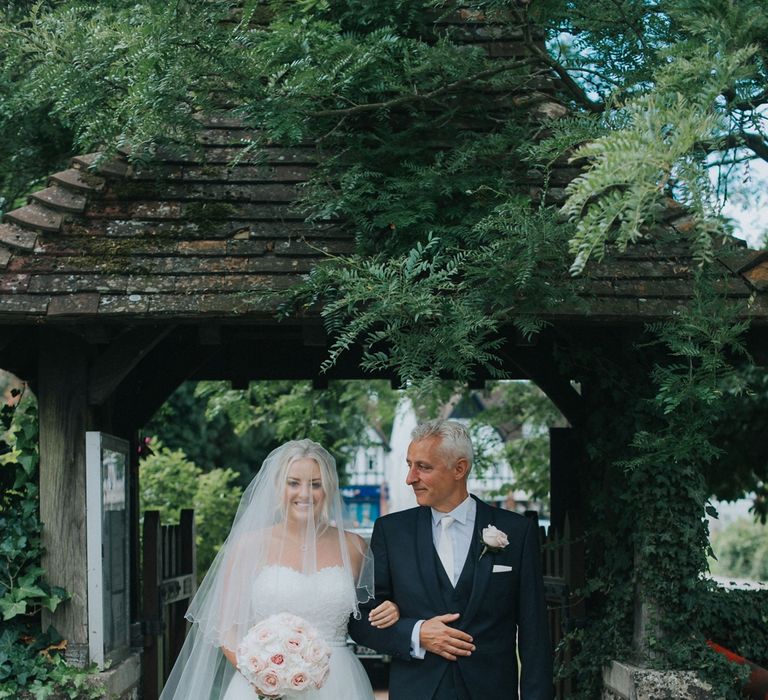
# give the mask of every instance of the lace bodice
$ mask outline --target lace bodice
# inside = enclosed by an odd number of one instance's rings
[[[256,620],[281,612],[289,612],[305,619],[331,644],[344,645],[346,638],[347,624],[355,599],[355,594],[352,582],[342,566],[327,567],[309,575],[284,566],[271,565],[263,568],[253,582],[253,612]]]

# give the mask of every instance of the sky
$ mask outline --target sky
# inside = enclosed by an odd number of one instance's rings
[[[759,249],[766,246],[761,245],[761,241],[768,230],[768,163],[761,160],[755,160],[746,165],[742,165],[737,175],[742,184],[740,191],[732,191],[722,212],[727,216],[733,219],[735,229],[734,234],[738,237],[744,239],[751,248]]]

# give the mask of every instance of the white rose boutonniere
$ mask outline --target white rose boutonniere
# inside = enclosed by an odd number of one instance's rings
[[[507,534],[501,531],[491,524],[482,530],[481,540],[483,545],[483,549],[480,555],[479,560],[487,552],[498,553],[508,546],[509,543]]]

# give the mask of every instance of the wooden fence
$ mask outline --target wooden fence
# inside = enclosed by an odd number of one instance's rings
[[[194,510],[181,510],[179,525],[161,525],[159,511],[144,511],[142,552],[143,556],[143,614],[142,627],[144,651],[142,665],[142,700],[157,700],[174,662],[182,647],[187,629],[187,624],[184,615],[196,588],[196,564]]]
[[[574,650],[571,645],[566,645],[563,641],[567,633],[583,625],[585,621],[585,603],[579,592],[583,588],[585,581],[583,528],[577,513],[566,513],[562,534],[552,525],[547,532],[540,528],[540,538],[546,602],[548,611],[550,637],[555,651],[555,668],[571,660]],[[555,696],[557,700],[564,700],[576,689],[573,678],[559,679],[555,684]],[[536,519],[536,513],[532,511],[525,514]]]

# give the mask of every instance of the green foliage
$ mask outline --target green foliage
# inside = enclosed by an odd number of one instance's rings
[[[184,382],[173,392],[143,429],[145,434],[157,436],[162,444],[171,449],[182,449],[189,459],[205,471],[221,466],[233,469],[241,475],[240,481],[241,485],[247,484],[257,465],[261,463],[271,448],[274,439],[266,426],[254,426],[252,430],[237,433],[226,412],[207,413],[207,400],[196,395],[197,386],[196,382]],[[225,383],[217,384],[222,393],[229,388]]]
[[[709,494],[704,471],[720,454],[713,442],[713,428],[724,410],[720,399],[727,387],[737,387],[739,377],[731,362],[743,356],[742,337],[746,326],[737,320],[739,309],[724,302],[707,273],[698,276],[695,301],[672,322],[652,325],[634,357],[623,356],[620,366],[611,357],[571,358],[576,378],[601,396],[586,426],[591,472],[588,484],[589,519],[594,518],[588,541],[590,569],[585,594],[589,596],[590,627],[572,635],[569,642],[579,649],[573,664],[563,672],[579,674],[579,698],[590,698],[600,691],[600,667],[611,658],[632,658],[657,668],[696,669],[715,687],[715,697],[738,698],[739,669],[709,650],[704,641],[723,634],[710,617],[706,627],[702,613],[711,605],[713,585],[701,575],[707,570],[708,536],[705,514]],[[633,644],[633,608],[638,596],[652,613],[640,648]]]
[[[309,382],[273,381],[253,382],[247,390],[231,390],[225,382],[185,383],[175,391],[144,429],[149,434],[157,435],[163,444],[172,449],[183,449],[189,459],[206,472],[223,465],[238,472],[238,482],[243,487],[248,484],[269,452],[287,439],[311,437],[333,451],[342,470],[346,460],[365,439],[365,427],[369,424],[379,425],[388,432],[393,422],[397,395],[385,381],[358,381],[330,382],[328,389],[313,389]]]
[[[651,661],[677,667],[710,668],[711,655],[701,647],[691,646],[691,638],[702,640],[700,611],[710,587],[699,576],[707,567],[705,556],[709,552],[708,530],[703,515],[708,496],[703,468],[715,459],[718,452],[711,439],[712,428],[722,409],[720,402],[724,384],[733,382],[737,376],[729,359],[744,355],[742,339],[747,324],[735,321],[738,310],[724,303],[705,275],[698,278],[696,299],[675,322],[653,326],[670,360],[656,366],[653,374],[657,392],[651,403],[651,420],[656,424],[651,430],[639,429],[632,444],[637,454],[625,462],[629,475],[629,496],[636,505],[635,526],[636,579],[644,597],[657,608],[657,618],[648,634],[646,653]],[[722,683],[733,682],[726,676],[717,678]],[[728,674],[720,668],[715,673]]]
[[[448,242],[429,236],[424,244],[417,242],[405,256],[357,257],[316,267],[305,286],[296,293],[296,301],[307,305],[323,300],[321,312],[330,335],[335,339],[324,367],[328,368],[351,346],[363,348],[362,367],[368,371],[394,370],[404,385],[414,381],[434,383],[445,375],[466,381],[479,370],[501,377],[498,350],[502,344],[499,328],[510,322],[528,337],[543,327],[535,314],[562,302],[566,290],[549,285],[549,277],[563,271],[566,227],[557,224],[553,213],[546,210],[531,212],[519,203],[497,207],[467,233],[475,245],[460,251]]]
[[[724,390],[719,402],[722,408],[713,432],[712,441],[721,453],[705,471],[709,491],[721,500],[734,500],[748,493],[754,493],[753,512],[765,524],[768,517],[768,456],[760,441],[755,436],[766,434],[768,423],[765,407],[768,396],[768,372],[763,368],[747,364],[739,367],[735,382],[724,384]]]
[[[227,535],[236,511],[243,490],[235,484],[238,474],[232,470],[216,468],[206,472],[190,461],[182,450],[171,450],[156,441],[152,446],[153,453],[142,460],[140,467],[140,506],[142,513],[146,510],[159,510],[163,524],[178,524],[181,509],[193,508],[195,512],[198,579],[202,579]]]
[[[706,599],[706,604],[700,610],[704,635],[709,639],[733,651],[764,668],[768,668],[768,590],[731,590],[719,588],[711,593]]]
[[[393,420],[397,395],[385,381],[334,381],[325,389],[314,389],[310,382],[272,381],[252,382],[247,390],[229,390],[221,382],[201,382],[196,388],[196,396],[206,404],[206,417],[211,420],[226,416],[237,436],[243,436],[254,430],[262,430],[268,437],[271,449],[288,440],[310,438],[320,443],[336,456],[340,477],[343,481],[346,462],[360,446],[366,444],[366,428],[371,424],[380,425]],[[260,467],[260,462],[250,465],[251,475]]]
[[[574,272],[580,273],[594,252],[601,258],[605,243],[615,240],[621,249],[639,240],[652,227],[662,207],[664,197],[673,192],[687,204],[697,219],[698,244],[695,249],[701,259],[711,258],[711,234],[725,231],[708,214],[707,206],[712,202],[711,186],[702,159],[692,152],[696,145],[708,139],[717,127],[714,118],[679,95],[663,103],[655,95],[640,98],[625,108],[626,116],[623,127],[582,146],[575,151],[573,159],[588,159],[590,167],[570,183],[568,188],[569,198],[563,210],[576,225],[576,233],[569,246],[575,257],[572,268]],[[671,128],[672,115],[677,115],[677,123]]]
[[[0,698],[18,698],[26,691],[37,700],[43,700],[56,691],[72,699],[100,697],[102,691],[91,684],[87,672],[67,666],[57,652],[66,646],[53,628],[40,633],[40,610],[54,611],[68,596],[64,590],[48,583],[40,563],[43,552],[38,507],[39,494],[37,483],[38,470],[37,409],[35,398],[29,394],[19,397],[16,390],[16,405],[3,405],[0,409],[0,530],[3,534],[0,546]]]
[[[513,468],[515,480],[513,484],[507,484],[503,490],[524,490],[548,512],[550,489],[549,459],[550,455],[549,427],[565,426],[565,420],[549,398],[534,383],[526,381],[489,382],[485,387],[486,408],[472,419],[473,424],[485,425],[504,430],[514,429],[518,434],[515,438],[508,437],[504,445],[504,458]]]
[[[768,527],[746,519],[741,519],[718,531],[712,540],[712,548],[717,559],[711,567],[712,572],[719,575],[768,582]]]
[[[4,42],[0,42],[0,217],[6,211],[24,204],[23,195],[42,183],[42,178],[60,168],[71,153],[72,137],[56,118],[49,114],[48,104],[32,106],[25,114],[17,110],[18,73],[7,64],[3,65],[3,60],[7,55]],[[30,10],[33,2],[13,2],[0,6],[0,25],[20,21]]]

